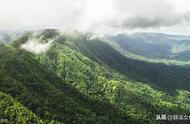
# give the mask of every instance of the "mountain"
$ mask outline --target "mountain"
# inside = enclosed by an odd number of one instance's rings
[[[12,42],[10,41],[19,37],[25,33],[25,31],[16,31],[18,30],[13,31],[9,30],[11,31],[7,30],[0,30],[0,43],[5,43]]]
[[[1,84],[0,91],[10,96],[21,104],[25,106],[39,117],[45,122],[60,123],[103,123],[101,122],[110,123],[116,123],[114,122],[122,123],[135,122],[126,115],[123,111],[107,102],[97,100],[86,96],[82,94],[74,88],[68,84],[64,83],[61,79],[52,72],[47,69],[37,61],[29,54],[24,51],[16,49],[6,45],[0,45],[0,86]],[[28,121],[23,118],[22,122],[23,121]],[[12,113],[15,117],[14,113]]]
[[[34,54],[35,58],[42,64],[47,68],[51,70],[61,78],[65,83],[70,84],[76,88],[81,92],[86,95],[103,101],[107,101],[111,103],[124,110],[127,114],[127,115],[135,120],[141,120],[141,123],[160,123],[155,121],[155,113],[160,113],[164,112],[169,114],[174,113],[178,113],[187,114],[190,112],[188,110],[189,102],[187,99],[190,95],[188,91],[183,90],[183,88],[176,90],[174,86],[170,89],[166,89],[161,85],[160,89],[158,84],[155,89],[156,82],[152,82],[151,86],[149,82],[145,82],[145,78],[151,79],[147,76],[139,75],[138,76],[143,78],[144,81],[140,80],[136,77],[137,74],[132,70],[133,68],[138,69],[140,66],[140,64],[147,64],[142,61],[131,60],[127,58],[121,54],[116,50],[109,45],[102,41],[92,40],[85,35],[78,34],[72,35],[60,34],[53,37],[54,41],[49,49],[45,52],[38,54]],[[127,71],[131,71],[131,75],[125,75],[120,69],[128,67]],[[46,40],[51,38],[43,35],[43,32],[41,36],[43,40],[39,42],[45,43]],[[149,66],[153,63],[148,63],[148,66],[157,68],[159,65],[155,64]],[[175,90],[175,96],[172,96],[167,93]],[[24,41],[22,37],[16,42],[23,40],[22,43],[26,44],[28,40]],[[120,62],[125,62],[125,65]],[[164,82],[169,82],[169,79]],[[121,65],[123,67],[116,67]],[[35,35],[32,39],[35,39]],[[144,71],[139,69],[138,71]],[[172,86],[171,82],[169,85]],[[135,63],[140,63],[139,65]],[[129,67],[126,65],[130,65]],[[164,92],[162,91],[164,88]],[[38,36],[37,39],[38,42]]]
[[[155,33],[136,33],[131,35],[123,34],[122,34],[114,36],[108,36],[108,40],[109,39],[115,43],[122,49],[127,52],[142,56],[149,58],[171,59],[182,60],[187,61],[185,60],[190,60],[189,56],[190,50],[190,36],[170,35]]]
[[[115,44],[111,44],[115,41],[110,41],[109,37],[103,38],[93,37],[91,33],[84,34],[80,33],[63,33],[56,30],[49,29],[26,33],[20,37],[15,39],[6,45],[1,45],[0,52],[0,81],[0,91],[5,95],[9,96],[34,114],[35,114],[37,119],[43,123],[94,123],[98,123],[102,124],[107,123],[120,124],[125,123],[136,124],[159,124],[164,122],[156,120],[156,116],[161,114],[172,115],[178,114],[181,115],[190,115],[190,107],[189,76],[189,66],[173,64],[158,63],[130,58],[117,48]],[[179,123],[171,121],[171,123]],[[185,121],[180,123],[186,123]]]
[[[81,36],[76,38],[70,39],[69,39],[63,43],[66,44],[72,49],[74,49],[80,52],[84,55],[100,64],[106,65],[107,66],[113,69],[131,79],[134,80],[147,83],[150,84],[155,88],[156,88],[170,92],[174,93],[177,89],[190,90],[189,80],[190,80],[189,76],[190,74],[190,67],[182,66],[171,65],[167,65],[163,63],[153,63],[145,61],[141,61],[134,59],[128,58],[126,57],[118,51],[108,44],[104,42],[100,39],[93,39],[91,40],[87,38]]]

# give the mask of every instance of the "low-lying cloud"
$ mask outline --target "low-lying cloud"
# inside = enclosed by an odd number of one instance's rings
[[[43,43],[41,42],[37,39],[33,39],[29,40],[25,43],[20,46],[20,48],[32,53],[37,54],[44,53],[45,52],[50,48],[53,41],[48,41],[47,43]]]

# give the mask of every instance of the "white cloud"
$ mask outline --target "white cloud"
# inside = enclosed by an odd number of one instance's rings
[[[51,46],[51,45],[53,41],[49,41],[46,43],[42,43],[37,39],[30,39],[30,40],[20,46],[20,48],[33,53],[38,54],[46,52]]]
[[[104,32],[131,31],[162,31],[164,27],[165,32],[173,30],[173,32],[185,33],[187,31],[185,28],[190,26],[189,19],[190,21],[189,7],[190,3],[186,0],[0,0],[0,29],[12,29],[35,28],[57,28],[67,30],[73,30],[73,29],[81,31]],[[185,31],[172,29],[175,27],[180,27],[184,26]]]

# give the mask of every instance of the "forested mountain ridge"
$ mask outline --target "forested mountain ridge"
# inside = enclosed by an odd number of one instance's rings
[[[158,91],[153,89],[148,85],[144,85],[141,83],[149,83],[147,82],[135,82],[136,78],[132,78],[128,75],[125,76],[118,73],[115,71],[122,72],[117,68],[112,68],[114,67],[107,62],[114,62],[120,63],[117,65],[121,65],[121,61],[117,61],[116,57],[123,58],[117,52],[108,45],[103,42],[99,41],[90,40],[87,36],[81,35],[72,37],[65,35],[63,35],[57,38],[51,48],[45,53],[37,55],[37,59],[42,63],[49,67],[68,83],[70,83],[82,92],[91,96],[105,99],[118,106],[126,110],[133,118],[147,121],[147,123],[154,123],[154,119],[152,120],[149,118],[154,118],[154,113],[159,113],[165,111],[171,113],[176,113],[179,109],[184,109],[189,105],[187,100],[184,107],[180,108],[178,104],[180,99],[185,93],[187,99],[190,93],[182,90],[176,90],[176,97],[172,97],[166,94],[171,91],[168,89],[173,86],[170,83],[166,93]],[[124,61],[128,62],[125,66],[136,61],[129,62],[131,61],[126,59]],[[149,108],[145,105],[152,106],[150,110],[146,110]],[[150,68],[149,64],[152,64],[148,62],[147,67]],[[131,66],[128,70],[133,68],[135,66]],[[157,65],[153,64],[155,67],[157,70]],[[177,102],[173,102],[175,98]],[[135,63],[138,69],[139,66]],[[162,64],[164,65],[161,69],[167,65]],[[115,52],[117,54],[111,54]],[[135,75],[134,71],[132,75]],[[78,78],[72,78],[76,76]],[[142,89],[138,88],[142,86]],[[188,80],[185,81],[188,83]],[[116,71],[112,70],[115,69]]]
[[[190,90],[189,82],[190,68],[189,66],[187,66],[167,65],[164,63],[154,63],[146,61],[142,61],[125,57],[125,56],[108,44],[104,42],[100,39],[89,39],[84,35],[83,35],[76,38],[69,38],[63,43],[65,44],[72,49],[74,49],[80,52],[84,55],[97,62],[97,63],[105,65],[119,72],[129,78],[137,81],[149,83],[156,88],[162,89],[169,92],[174,92],[178,89]]]
[[[1,56],[0,63],[0,74],[1,78],[0,81],[1,87],[1,91],[11,96],[29,109],[46,122],[50,123],[103,123],[101,122],[109,123],[113,123],[117,122],[121,123],[134,122],[126,114],[117,108],[107,102],[100,101],[93,99],[88,98],[87,96],[83,95],[71,86],[62,82],[63,81],[50,71],[46,70],[43,65],[40,64],[29,54],[24,51],[15,49],[1,44],[0,58]]]
[[[98,38],[93,38],[89,37],[89,34],[62,34],[54,30],[46,30],[35,33],[27,33],[21,37],[12,41],[9,45],[2,45],[0,51],[0,66],[2,79],[0,80],[2,86],[0,91],[12,97],[25,106],[34,113],[45,123],[106,123],[121,124],[119,123],[142,124],[147,123],[151,124],[164,123],[161,121],[156,121],[156,114],[190,114],[190,103],[189,99],[190,95],[188,82],[189,68],[185,67],[170,65],[150,63],[151,62],[138,61],[134,59],[128,59],[116,49],[105,42]],[[44,44],[51,42],[49,48],[44,50],[40,53],[32,52],[41,47],[36,47],[36,41],[38,46]],[[176,76],[181,77],[182,79],[177,79]],[[170,82],[173,77],[174,82]],[[179,84],[181,80],[184,82]],[[176,86],[172,86],[175,82]],[[164,76],[164,78],[159,78]]]

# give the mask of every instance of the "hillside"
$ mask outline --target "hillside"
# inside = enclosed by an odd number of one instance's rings
[[[155,123],[155,113],[163,113],[161,112],[170,113],[189,113],[187,107],[189,106],[189,102],[185,100],[189,95],[190,93],[183,91],[179,91],[175,97],[170,96],[163,92],[161,92],[152,88],[148,85],[143,85],[142,83],[136,82],[132,80],[126,79],[114,71],[108,68],[101,66],[80,54],[76,51],[74,51],[65,46],[55,43],[52,47],[47,53],[43,54],[37,55],[37,59],[51,69],[67,83],[71,84],[82,92],[90,96],[95,97],[99,99],[108,101],[112,103],[125,110],[132,118],[141,120],[143,124],[144,123]],[[182,93],[184,93],[188,96],[183,99],[187,102],[183,102],[177,97],[181,97]],[[173,99],[177,99],[175,100],[179,102],[173,102]],[[182,103],[183,105],[179,107],[179,103]]]
[[[190,124],[190,0],[82,0],[0,0],[0,124]]]
[[[84,95],[83,95],[71,86],[65,83],[58,77],[35,60],[34,60],[32,56],[24,51],[15,49],[9,46],[1,45],[0,52],[0,78],[1,76],[0,82],[1,88],[0,86],[0,91],[5,93],[11,96],[29,109],[33,112],[43,120],[47,122],[59,121],[59,123],[100,123],[104,122],[108,123],[112,123],[116,122],[123,123],[131,122],[131,119],[123,112],[117,108],[107,102],[99,101],[95,99],[92,99]]]
[[[127,76],[122,75],[116,72],[118,70],[114,70],[112,66],[108,65],[102,58],[108,59],[106,57],[98,58],[94,52],[88,46],[84,46],[83,42],[88,43],[88,44],[93,43],[93,45],[97,51],[98,55],[103,55],[101,49],[106,48],[110,48],[108,44],[102,45],[104,42],[100,45],[95,46],[94,44],[99,42],[77,40],[71,40],[67,35],[62,35],[55,38],[54,42],[47,52],[35,55],[37,60],[48,68],[56,73],[64,82],[72,85],[85,94],[91,97],[94,97],[100,100],[109,102],[116,105],[122,109],[124,109],[128,115],[136,120],[141,120],[141,123],[160,123],[155,121],[155,113],[184,113],[189,113],[188,109],[189,105],[189,101],[186,100],[190,95],[188,91],[181,90],[177,90],[175,96],[171,96],[164,92],[154,89],[146,84],[149,82],[137,82],[135,78],[133,80]],[[111,48],[109,52],[117,52]],[[115,59],[113,61],[117,60],[111,54],[109,55]],[[85,55],[82,51],[88,51]],[[122,57],[129,62],[125,57]],[[176,100],[175,102],[172,100]]]
[[[1,45],[0,58],[0,76],[2,77],[0,82],[2,86],[0,91],[12,97],[34,113],[44,122],[61,123],[109,123],[119,124],[123,123],[138,124],[158,124],[163,122],[156,121],[156,114],[179,114],[186,115],[190,114],[190,103],[189,99],[190,95],[188,82],[189,80],[189,66],[168,65],[159,63],[154,63],[128,58],[106,42],[99,38],[90,38],[88,34],[61,34],[55,30],[35,31],[35,35],[31,32],[25,34],[21,37],[12,41],[9,45]],[[44,49],[40,54],[35,50]],[[48,50],[45,46],[50,43]],[[24,45],[26,47],[20,47]]]
[[[32,112],[25,107],[9,96],[1,92],[0,93],[0,111],[1,123],[32,123],[43,124],[44,122]]]
[[[80,52],[84,55],[97,62],[97,63],[105,65],[115,70],[129,78],[136,81],[145,82],[150,84],[155,88],[156,88],[169,92],[173,93],[178,89],[190,90],[189,80],[190,68],[187,66],[167,65],[163,63],[154,63],[145,61],[141,61],[134,59],[128,58],[112,47],[108,44],[98,39],[88,40],[83,34],[83,38],[79,37],[66,40],[64,43],[72,49],[74,49]]]

